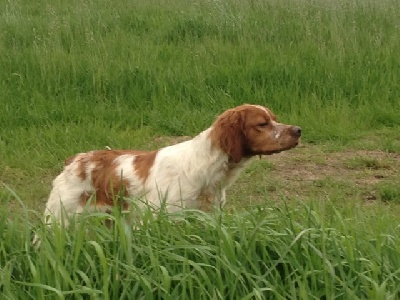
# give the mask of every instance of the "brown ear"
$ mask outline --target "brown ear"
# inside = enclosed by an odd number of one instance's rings
[[[244,129],[244,117],[243,112],[233,109],[224,112],[214,123],[212,127],[211,137],[213,141],[213,143],[219,146],[221,150],[228,154],[234,162],[239,162],[244,155],[244,144],[245,140]]]

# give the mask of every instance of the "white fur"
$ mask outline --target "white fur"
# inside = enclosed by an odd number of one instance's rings
[[[131,154],[123,154],[114,159],[117,166],[115,170],[116,174],[129,182],[128,189],[129,196],[134,199],[140,198],[154,208],[160,208],[164,203],[167,211],[173,211],[184,208],[200,208],[199,196],[206,195],[211,198],[211,204],[217,209],[225,203],[225,189],[234,181],[241,170],[249,159],[244,157],[239,163],[229,162],[229,156],[217,148],[212,146],[209,136],[211,129],[210,127],[191,140],[160,149],[157,154],[147,180],[143,183],[134,171],[134,161],[136,156]],[[82,192],[93,193],[92,179],[89,175],[83,181],[77,174],[78,163],[80,156],[78,155],[63,171],[53,182],[53,187],[46,205],[45,214],[46,222],[50,223],[49,216],[53,217],[57,220],[63,219],[64,214],[80,213],[83,209],[80,199]],[[93,163],[89,163],[88,174],[96,167]]]
[[[161,149],[157,155],[149,177],[145,186],[147,200],[151,205],[159,206],[161,201],[165,201],[166,206],[169,211],[173,211],[183,207],[190,208],[199,208],[198,197],[203,193],[212,196],[212,203],[214,207],[220,207],[225,201],[225,190],[232,182],[238,173],[236,169],[241,169],[247,159],[245,159],[239,164],[232,165],[228,162],[229,158],[227,154],[217,149],[212,148],[211,141],[209,137],[210,128],[201,133],[193,139],[182,143]]]

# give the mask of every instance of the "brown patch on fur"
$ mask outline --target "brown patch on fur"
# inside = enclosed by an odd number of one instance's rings
[[[245,141],[244,130],[244,116],[243,111],[239,111],[238,109],[231,109],[226,111],[214,122],[212,131],[210,132],[210,136],[212,143],[214,147],[219,147],[223,151],[229,155],[234,162],[239,162],[242,158],[244,154],[244,148],[243,146]]]
[[[135,158],[136,154],[140,156],[150,152],[131,150],[98,150],[82,154],[76,158],[76,163],[78,163],[78,176],[84,181],[88,176],[87,171],[88,173],[87,166],[92,163],[95,166],[91,172],[92,185],[95,191],[94,193],[94,205],[101,206],[106,205],[108,206],[121,205],[123,209],[128,209],[128,203],[122,199],[128,195],[127,188],[129,184],[128,180],[123,179],[116,168],[117,168],[116,158],[122,155],[131,155]],[[86,192],[81,195],[81,204],[84,206],[92,195],[92,193]],[[118,204],[113,202],[118,201]]]
[[[96,205],[114,205],[114,200],[119,200],[120,196],[127,196],[127,188],[128,182],[121,177],[116,171],[117,164],[116,164],[115,160],[118,156],[126,154],[132,154],[131,152],[114,150],[100,150],[92,153],[90,160],[95,166],[91,172],[93,186],[96,192]]]
[[[74,160],[76,156],[77,155],[70,157],[66,159],[65,158],[64,165],[65,166],[67,166],[71,164]]]
[[[147,153],[136,156],[134,162],[133,161],[135,171],[137,175],[142,181],[144,183],[147,179],[149,175],[151,167],[153,166],[155,158],[158,152],[159,151],[152,151]]]
[[[79,154],[75,154],[77,155],[67,158],[64,162],[64,166],[66,167],[70,165],[75,162],[78,165],[76,175],[82,180],[86,180],[86,176],[87,176],[86,172],[87,162],[87,154],[85,153],[81,153]]]
[[[197,208],[203,211],[208,212],[212,211],[213,207],[212,199],[211,195],[203,193],[203,194],[200,195],[198,199],[199,207]]]
[[[80,204],[83,208],[85,206],[92,195],[93,194],[87,191],[83,192],[80,196]]]
[[[86,206],[89,200],[93,195],[93,193],[86,191],[81,194],[80,199],[80,204],[82,207]],[[99,207],[106,205],[110,205],[109,204],[102,202],[98,203],[96,198],[95,197],[92,199],[94,204],[90,203],[94,206]],[[111,228],[112,227],[114,223],[112,219],[110,218],[105,218],[104,223],[107,227]],[[129,207],[128,203],[125,201],[120,201],[122,211],[123,210],[127,210]],[[112,211],[110,207],[104,210],[107,214],[111,214]]]
[[[78,165],[76,175],[82,180],[86,180],[86,176],[87,176],[86,172],[87,162],[87,153],[80,153],[68,158],[64,161],[64,166],[66,167],[70,165],[75,162]]]
[[[88,162],[88,160],[84,158],[88,158],[85,156],[78,156],[77,154],[76,158],[77,164],[78,162],[77,174],[82,180],[86,180],[87,175],[86,173]]]

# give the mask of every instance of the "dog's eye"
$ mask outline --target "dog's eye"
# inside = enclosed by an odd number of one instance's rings
[[[258,124],[259,127],[266,127],[270,124],[267,122],[262,123]]]

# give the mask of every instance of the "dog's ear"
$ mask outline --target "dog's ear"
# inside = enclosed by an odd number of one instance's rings
[[[221,114],[218,118],[214,123],[212,127],[211,137],[214,145],[218,145],[219,148],[230,156],[231,160],[237,163],[240,161],[244,155],[245,149],[244,118],[245,119],[244,111],[240,111],[233,109],[225,111],[222,115]]]

